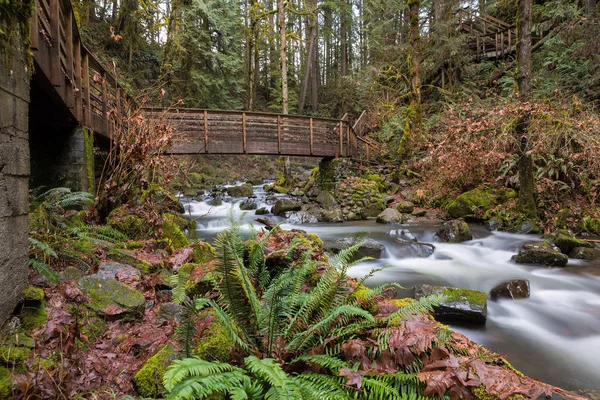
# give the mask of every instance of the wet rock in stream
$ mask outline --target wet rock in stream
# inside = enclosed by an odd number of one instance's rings
[[[485,324],[487,319],[487,298],[485,293],[479,291],[466,289],[440,286],[423,285],[415,289],[415,297],[418,301],[421,297],[437,294],[444,296],[444,299],[440,305],[434,307],[435,319],[442,322],[457,323]]]
[[[370,257],[376,259],[381,258],[385,250],[384,245],[374,240],[369,238],[357,240],[346,238],[347,239],[329,240],[323,240],[323,247],[324,251],[335,254],[337,254],[342,250],[346,249],[358,243],[363,243],[352,256],[351,261],[355,261],[365,257]]]
[[[502,298],[515,299],[522,299],[530,297],[530,284],[528,280],[509,280],[501,283],[496,286],[491,290],[490,295],[492,299]]]

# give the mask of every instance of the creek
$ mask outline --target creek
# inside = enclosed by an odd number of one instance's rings
[[[402,229],[408,229],[420,242],[433,243],[437,249],[427,258],[404,257],[401,249],[388,233],[399,226],[377,224],[373,221],[358,221],[341,223],[291,224],[284,219],[268,215],[271,219],[282,223],[282,229],[301,229],[318,235],[325,240],[359,236],[367,231],[370,238],[384,244],[386,249],[383,258],[362,263],[353,267],[349,273],[358,279],[376,268],[386,267],[374,275],[366,284],[373,286],[387,282],[398,282],[408,289],[421,284],[443,285],[478,290],[487,293],[500,282],[512,279],[526,279],[530,281],[531,295],[529,299],[488,301],[488,318],[485,326],[479,327],[449,324],[454,330],[464,333],[472,340],[505,356],[512,365],[528,376],[569,390],[586,389],[600,390],[600,262],[570,260],[566,268],[552,268],[518,265],[510,260],[524,242],[539,239],[539,236],[513,234],[501,232],[490,232],[482,226],[472,225],[474,239],[460,244],[439,243],[435,235],[439,224],[434,221],[418,221],[402,225]],[[231,208],[238,217],[243,214],[238,205],[243,199],[224,198],[222,205],[215,207],[206,203],[208,197],[183,201],[192,217],[197,218],[197,236],[209,241],[229,226],[229,215]],[[261,186],[254,186],[254,192],[258,207],[270,207],[275,199],[267,197]],[[256,218],[254,211],[245,211],[243,229],[249,231],[251,222]],[[262,225],[254,223],[255,228],[259,230]]]

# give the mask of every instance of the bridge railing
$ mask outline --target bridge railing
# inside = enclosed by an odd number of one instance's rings
[[[31,46],[36,69],[51,95],[56,96],[68,109],[72,117],[97,133],[107,136],[110,134],[106,116],[108,111],[116,107],[119,102],[119,98],[126,95],[119,87],[115,77],[101,65],[83,44],[70,0],[36,0],[32,13]]]
[[[258,112],[197,109],[180,109],[174,108],[165,113],[163,109],[155,108],[146,108],[144,112],[147,118],[164,118],[176,131],[173,145],[168,154],[244,154],[297,155],[327,157],[350,157],[357,152],[357,140],[349,120]]]

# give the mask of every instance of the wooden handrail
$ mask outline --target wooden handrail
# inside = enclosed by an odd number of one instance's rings
[[[118,96],[119,85],[113,73],[103,67],[96,57],[87,49],[82,40],[70,0],[36,0],[32,12],[32,25],[30,41],[36,72],[45,77],[50,86],[48,89],[56,93],[74,119],[101,135],[110,136],[110,128],[106,115],[108,111],[118,105],[114,101]],[[130,96],[129,101],[134,101]]]

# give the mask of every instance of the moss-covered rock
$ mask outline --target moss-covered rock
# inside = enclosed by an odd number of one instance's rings
[[[227,330],[220,321],[207,313],[207,318],[214,318],[210,324],[209,328],[203,332],[201,340],[198,341],[198,345],[195,350],[195,354],[199,357],[205,360],[227,362],[231,360],[231,350],[234,346],[234,343],[228,334]]]
[[[131,238],[149,238],[152,234],[152,227],[147,221],[131,212],[129,208],[125,206],[121,206],[112,211],[107,218],[107,225],[108,225],[122,232]]]
[[[524,244],[517,255],[512,257],[515,262],[521,264],[539,264],[549,266],[554,266],[561,267],[566,265],[568,261],[568,257],[559,251],[554,249],[550,243],[546,241],[542,242],[529,242]]]
[[[560,249],[563,254],[569,254],[574,248],[578,247],[582,247],[593,248],[594,246],[590,243],[567,234],[559,233],[560,234],[550,236],[549,239],[551,239],[556,246]]]
[[[163,214],[162,225],[162,233],[161,238],[169,241],[169,242],[173,248],[178,249],[186,246],[190,244],[189,240],[182,230],[177,220],[176,216],[169,214]]]
[[[61,281],[66,282],[74,280],[81,278],[84,274],[84,272],[78,268],[72,266],[68,266],[64,271],[60,272],[59,277]]]
[[[81,278],[76,285],[83,293],[89,297],[91,301],[85,304],[100,315],[113,319],[134,320],[143,317],[145,306],[145,298],[141,293],[122,283],[115,280],[94,275]]]
[[[200,173],[204,175],[212,177],[216,175],[216,173],[215,168],[210,165],[205,165],[200,168]]]
[[[592,260],[600,258],[600,250],[594,248],[584,247],[574,247],[570,252],[568,256],[571,258],[575,259],[588,260]]]
[[[180,274],[184,273],[190,275],[185,285],[185,292],[190,297],[195,297],[206,296],[214,291],[213,277],[211,268],[205,265],[184,264],[180,270]]]
[[[176,196],[158,184],[151,184],[148,189],[144,190],[138,200],[139,205],[147,202],[159,206],[161,212],[167,212],[172,211],[181,214],[185,213],[184,207]]]
[[[241,185],[227,188],[227,194],[232,197],[249,197],[253,196],[253,188],[251,184],[246,183],[246,184]]]
[[[4,367],[0,366],[0,399],[8,399],[11,393],[13,385],[12,376],[9,369]]]
[[[387,208],[378,215],[376,221],[378,223],[385,224],[402,223],[405,221],[405,217],[397,209],[393,208]]]
[[[191,244],[194,250],[193,257],[193,261],[198,264],[208,262],[214,259],[216,255],[216,251],[210,243],[199,240]]]
[[[279,199],[275,204],[272,209],[272,214],[279,216],[283,216],[286,212],[291,211],[300,211],[302,207],[302,204],[293,200],[289,199]]]
[[[446,209],[452,218],[473,218],[475,210],[478,209],[482,214],[493,206],[495,201],[494,197],[488,190],[476,189],[461,194],[453,201],[448,205]]]
[[[472,233],[467,223],[462,219],[456,219],[444,223],[442,227],[438,230],[437,235],[442,242],[453,243],[458,243],[470,240],[473,238]]]
[[[24,289],[22,293],[24,302],[29,305],[40,305],[45,296],[44,292],[41,288],[37,288],[32,286],[29,286]]]
[[[409,214],[413,212],[414,210],[414,205],[412,202],[408,201],[401,201],[396,205],[396,209],[400,212]]]
[[[240,209],[246,211],[250,210],[254,210],[258,208],[258,206],[256,202],[252,199],[248,199],[239,204]]]
[[[166,393],[162,382],[166,370],[171,361],[174,359],[174,350],[172,346],[168,344],[164,346],[155,354],[146,361],[135,375],[133,380],[139,394],[144,397],[154,398],[161,397]]]
[[[417,289],[415,297],[418,301],[422,297],[434,294],[442,295],[443,299],[439,306],[434,306],[435,316],[436,320],[444,322],[464,322],[478,324],[485,324],[487,317],[487,297],[485,293],[479,291],[460,288],[446,287],[424,285]]]
[[[156,271],[161,268],[161,264],[155,265],[150,264],[148,261],[139,259],[136,257],[134,252],[130,250],[113,248],[108,251],[107,258],[122,264],[133,266],[143,272],[147,273],[151,273]]]

